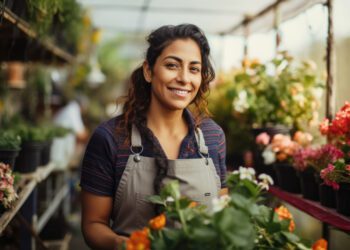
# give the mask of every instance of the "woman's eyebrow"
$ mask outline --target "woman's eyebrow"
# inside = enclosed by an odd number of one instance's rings
[[[180,63],[184,62],[183,61],[182,59],[176,56],[173,56],[172,55],[165,57],[163,60],[163,61],[167,59],[173,59],[179,62]],[[199,61],[191,61],[190,64],[201,64],[201,62]]]

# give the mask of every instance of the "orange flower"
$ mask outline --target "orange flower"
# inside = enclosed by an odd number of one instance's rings
[[[193,208],[197,206],[198,205],[197,202],[192,201],[189,205],[188,207],[191,208]]]
[[[136,231],[133,232],[128,240],[127,239],[126,245],[126,249],[129,250],[150,250],[150,241],[148,237],[149,233],[149,229],[145,227],[142,230]]]
[[[289,211],[285,206],[281,205],[280,207],[276,208],[275,207],[275,211],[278,215],[280,220],[290,219],[289,230],[291,232],[293,232],[295,228],[295,223],[294,223],[292,214]]]
[[[327,250],[328,248],[328,242],[324,239],[322,238],[318,240],[313,244],[312,249],[313,250]]]
[[[287,159],[287,154],[283,153],[278,153],[276,156],[279,162],[280,160],[281,162]]]
[[[165,226],[166,222],[166,218],[164,214],[162,214],[150,220],[149,223],[150,227],[155,230],[160,230]]]

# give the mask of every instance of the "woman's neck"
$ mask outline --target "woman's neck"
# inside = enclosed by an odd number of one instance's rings
[[[183,115],[184,110],[171,110],[159,108],[152,107],[151,104],[147,114],[147,127],[151,129],[156,135],[171,136],[183,136],[183,134],[187,134],[188,130],[188,126],[185,119]]]

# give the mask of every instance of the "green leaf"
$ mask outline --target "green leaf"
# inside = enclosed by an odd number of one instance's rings
[[[157,195],[152,195],[154,196],[150,196],[146,198],[152,203],[156,204],[163,205],[165,206],[165,202],[161,197]]]

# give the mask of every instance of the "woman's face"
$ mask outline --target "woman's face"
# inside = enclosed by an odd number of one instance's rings
[[[202,80],[201,71],[202,63],[200,49],[196,42],[191,39],[179,39],[174,41],[164,49],[159,57],[158,57],[152,71],[146,63],[144,65],[144,73],[146,80],[152,84],[151,99],[151,105],[160,105],[160,107],[172,110],[182,110],[188,106],[195,97],[199,89]]]

